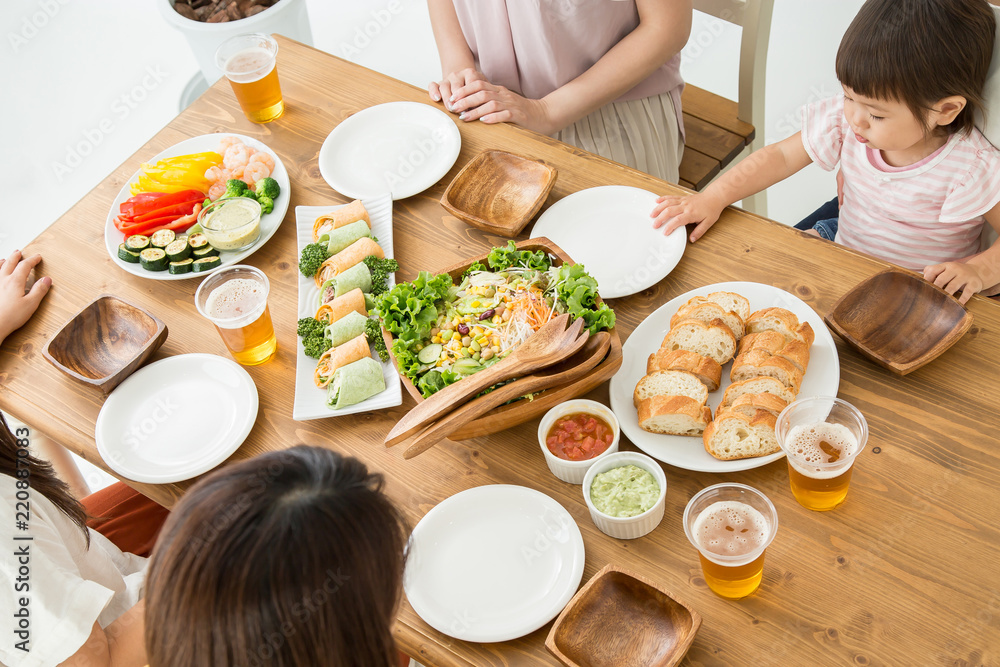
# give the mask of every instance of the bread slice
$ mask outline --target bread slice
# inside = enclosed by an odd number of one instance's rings
[[[739,397],[746,394],[753,394],[770,393],[789,403],[795,400],[797,391],[789,388],[775,378],[766,376],[756,377],[731,384],[725,391],[720,407],[726,407],[734,404]]]
[[[767,330],[754,333],[747,334],[740,343],[738,353],[743,354],[754,349],[763,349],[773,355],[781,357],[794,364],[798,370],[804,373],[807,369],[810,355],[808,346],[805,342],[794,339],[788,340],[779,331]]]
[[[665,350],[661,349],[649,355],[647,362],[647,373],[662,370],[684,371],[695,375],[707,388],[710,392],[718,389],[721,381],[722,366],[714,360],[688,350]]]
[[[758,410],[764,410],[777,417],[788,404],[783,398],[767,392],[758,394],[744,394],[739,396],[729,405],[719,407],[717,418],[731,412],[738,412],[752,418]]]
[[[755,333],[768,330],[778,331],[789,340],[800,340],[810,347],[814,340],[815,335],[808,322],[800,323],[796,315],[786,309],[778,307],[769,307],[754,312],[746,319],[746,333]]]
[[[654,433],[689,436],[701,435],[712,420],[711,409],[706,405],[700,404],[688,396],[654,396],[640,401],[638,405],[638,423],[641,429]]]
[[[655,371],[642,377],[634,388],[633,399],[634,404],[637,408],[641,400],[656,396],[686,396],[701,404],[706,404],[708,396],[708,389],[694,374],[681,371]]]
[[[748,299],[737,293],[732,292],[718,291],[709,294],[705,296],[695,296],[688,300],[681,308],[699,303],[712,302],[718,304],[726,311],[734,312],[744,321],[750,316],[750,303]]]
[[[731,381],[736,382],[760,376],[769,376],[777,379],[797,393],[801,385],[803,374],[795,365],[782,357],[772,355],[762,349],[754,349],[739,355],[734,361],[731,370]]]
[[[722,460],[733,460],[768,455],[780,450],[774,430],[776,418],[765,410],[758,410],[753,418],[740,413],[727,413],[717,418],[707,426],[703,434],[703,440],[706,451],[715,458]]]
[[[730,329],[738,343],[744,334],[745,328],[744,320],[735,312],[725,310],[715,302],[702,302],[692,305],[682,306],[672,317],[670,321],[671,328],[684,319],[694,319],[709,323],[716,319],[722,320]]]
[[[712,359],[721,365],[726,363],[732,359],[736,350],[736,339],[729,327],[720,318],[708,323],[697,320],[684,320],[679,322],[668,331],[661,345],[661,349],[669,351],[682,349],[694,352]]]

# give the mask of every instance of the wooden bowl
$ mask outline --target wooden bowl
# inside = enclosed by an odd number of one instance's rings
[[[557,618],[546,639],[546,647],[558,660],[571,667],[617,667],[625,665],[656,667],[670,667],[679,663],[688,650],[701,623],[700,614],[675,599],[658,585],[642,576],[609,564],[594,576],[573,598]]]
[[[82,309],[50,339],[43,351],[44,357],[57,368],[75,379],[101,389],[104,394],[108,394],[152,355],[167,338],[168,332],[165,324],[147,311],[116,296],[104,294]]]
[[[508,237],[517,236],[543,205],[556,179],[556,169],[544,163],[500,150],[488,150],[479,154],[462,169],[448,186],[441,199],[442,206],[457,218],[478,229]]]
[[[494,409],[477,419],[470,422],[448,437],[453,440],[462,440],[496,433],[520,424],[544,413],[556,405],[584,394],[611,378],[621,365],[623,360],[621,342],[616,327],[610,330],[611,344],[606,357],[590,372],[573,382],[536,393],[532,400],[520,400]],[[532,251],[542,250],[555,257],[554,266],[573,262],[564,251],[547,238],[540,237],[516,243],[517,248]],[[478,261],[485,263],[487,257],[486,253],[435,273],[449,273],[457,285],[468,266]],[[418,404],[424,400],[420,392],[405,374],[399,373],[403,386]],[[383,329],[383,335],[388,350],[392,349],[392,335]],[[598,295],[597,302],[602,303]]]
[[[955,298],[921,277],[903,270],[889,269],[864,280],[837,301],[824,319],[831,329],[870,360],[900,375],[906,375],[935,359],[960,339],[972,325],[973,317]]]

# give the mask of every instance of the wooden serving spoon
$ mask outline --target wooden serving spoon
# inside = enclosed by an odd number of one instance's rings
[[[409,459],[427,450],[468,423],[496,407],[526,394],[567,384],[583,376],[595,367],[604,359],[611,344],[611,336],[606,330],[590,338],[580,350],[564,361],[498,388],[463,405],[447,414],[424,430],[404,452],[404,458]]]
[[[563,314],[550,321],[512,351],[506,358],[487,368],[446,387],[419,404],[403,417],[389,433],[385,441],[386,446],[392,446],[415,434],[447,412],[462,404],[485,389],[508,379],[527,375],[537,370],[557,363],[578,351],[587,340],[589,333],[583,330],[583,318],[578,318],[567,328],[570,318],[569,314]]]

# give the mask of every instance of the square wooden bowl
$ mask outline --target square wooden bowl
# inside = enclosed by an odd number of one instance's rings
[[[623,360],[621,343],[616,327],[609,331],[611,338],[611,344],[607,355],[595,368],[579,379],[535,394],[532,400],[519,400],[492,410],[477,419],[470,422],[448,437],[454,440],[461,440],[496,433],[520,424],[544,413],[556,405],[584,394],[611,378],[621,365]],[[564,251],[547,238],[541,237],[516,243],[517,249],[533,251],[542,250],[555,258],[553,264],[557,266],[573,262]],[[486,253],[435,273],[448,273],[457,284],[468,267],[475,262],[486,262]],[[418,404],[424,400],[420,392],[405,374],[399,373],[403,386]],[[391,351],[393,338],[390,333],[382,329],[387,348]],[[598,295],[597,302],[602,303]]]
[[[442,206],[457,218],[478,229],[508,237],[516,237],[543,205],[556,179],[556,169],[544,163],[500,150],[486,150],[478,155],[462,169],[448,186],[441,199]]]
[[[864,280],[837,301],[824,319],[832,330],[870,360],[900,375],[905,375],[934,360],[959,340],[972,325],[973,315],[962,306],[957,299],[915,274],[901,270],[889,269]]]
[[[546,639],[546,647],[558,660],[571,667],[617,667],[627,665],[650,667],[670,667],[679,663],[687,652],[701,624],[700,614],[675,599],[658,585],[642,576],[609,564],[594,576],[572,599],[557,618]]]
[[[167,338],[168,332],[163,322],[142,308],[113,295],[104,294],[83,308],[50,339],[43,351],[44,357],[58,369],[81,382],[101,389],[104,394],[108,394],[152,355]]]

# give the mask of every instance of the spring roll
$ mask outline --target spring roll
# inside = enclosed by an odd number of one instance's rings
[[[353,310],[344,316],[334,321],[326,327],[326,336],[331,342],[334,347],[339,347],[352,340],[366,333],[366,325],[368,318]]]
[[[316,243],[323,234],[327,234],[335,230],[357,221],[365,221],[370,230],[372,224],[368,213],[361,200],[354,200],[349,204],[329,213],[320,216],[314,221],[313,239]]]
[[[382,366],[370,356],[368,356],[340,368],[335,372],[332,380],[328,386],[327,405],[333,409],[338,409],[359,403],[364,400],[385,390],[385,385]]]
[[[359,263],[342,273],[324,282],[320,289],[320,300],[325,296],[332,287],[334,297],[340,297],[355,289],[359,289],[363,292],[367,293],[371,291],[372,284],[371,273],[367,266],[363,263]]]
[[[372,239],[367,236],[358,240],[326,261],[320,271],[324,281],[329,279],[345,271],[360,262],[366,257],[374,255],[380,259],[384,259],[384,253],[381,247]]]
[[[371,230],[364,221],[358,221],[337,229],[330,232],[327,242],[327,247],[328,253],[332,255],[337,253],[347,247],[358,239],[371,236]]]
[[[364,316],[368,315],[369,306],[367,299],[360,289],[352,290],[340,297],[336,296],[334,287],[330,285],[323,290],[320,298],[321,304],[314,318],[329,323],[339,320],[350,312],[354,311]],[[328,316],[321,317],[324,312]]]

